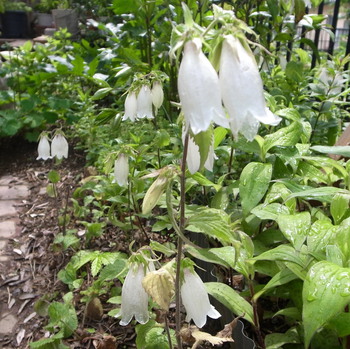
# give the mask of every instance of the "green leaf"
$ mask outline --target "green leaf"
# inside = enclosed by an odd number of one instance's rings
[[[333,154],[342,156],[346,157],[350,157],[350,146],[322,146],[314,145],[316,146],[311,146],[310,149],[320,153],[327,154]]]
[[[277,222],[283,234],[292,244],[296,250],[300,250],[300,249],[306,238],[308,234],[310,228],[311,222],[311,217],[309,212],[302,212],[293,215],[281,214],[277,217]]]
[[[303,288],[303,317],[305,336],[305,348],[308,348],[311,340],[316,331],[322,327],[335,316],[343,311],[350,301],[350,269],[341,267],[327,261],[322,261],[313,265],[308,272]]]
[[[202,168],[207,160],[210,149],[210,147],[213,142],[213,131],[212,127],[209,127],[208,130],[201,132],[197,134],[193,137],[194,143],[199,146],[200,160],[200,168]]]
[[[217,239],[223,242],[229,243],[233,241],[233,235],[230,228],[229,221],[229,217],[224,211],[211,208],[204,208],[197,211],[197,212],[188,218],[187,223],[186,230],[196,232],[200,232]]]
[[[314,188],[296,192],[293,193],[286,199],[289,200],[293,198],[302,198],[306,200],[318,200],[322,202],[326,202],[330,203],[335,195],[339,193],[341,194],[350,195],[349,191],[342,189],[334,187],[322,187],[318,188]]]
[[[255,215],[259,218],[263,220],[274,220],[276,221],[280,214],[289,214],[289,209],[285,206],[281,204],[277,203],[267,204],[261,204],[257,206],[253,209],[252,208],[251,213]]]
[[[268,334],[265,338],[265,343],[266,349],[278,349],[282,348],[284,344],[297,344],[301,343],[301,339],[296,328],[292,328],[287,331],[288,332],[282,333],[276,333]]]
[[[340,314],[330,320],[329,323],[329,327],[337,332],[339,338],[340,337],[345,337],[350,335],[350,314],[349,312],[345,312]]]
[[[226,135],[228,132],[229,131],[225,128],[221,127],[216,127],[214,130],[214,149],[216,149],[220,144],[226,136]]]
[[[197,172],[190,177],[193,179],[199,184],[203,186],[212,187],[217,191],[218,191],[221,189],[221,185],[216,184],[207,179],[204,175],[198,172]]]
[[[248,302],[229,286],[225,284],[216,282],[210,282],[204,284],[209,294],[215,298],[226,307],[231,311],[238,316],[244,316],[242,317],[251,323],[254,324],[253,315],[253,310],[252,305]]]
[[[207,248],[198,248],[198,249],[188,245],[185,246],[186,251],[192,255],[193,257],[206,262],[211,263],[212,263],[224,266],[225,268],[229,268],[229,264],[227,262],[211,252],[211,249]]]
[[[305,267],[304,263],[300,257],[298,255],[293,247],[289,245],[280,245],[273,249],[264,252],[258,256],[257,256],[251,259],[254,260],[267,260],[278,261],[291,262],[296,264],[302,267]]]
[[[271,179],[272,173],[272,165],[268,163],[260,163],[252,162],[247,165],[243,170],[240,177],[239,191],[241,198],[241,202],[244,216],[249,215],[252,209],[258,204],[265,194],[268,188]]]
[[[58,183],[60,180],[60,176],[58,172],[54,170],[51,170],[48,174],[48,178],[51,183]]]
[[[349,205],[350,195],[336,194],[331,201],[330,210],[332,216],[335,224],[340,224],[344,216],[348,210],[349,209]]]
[[[286,127],[279,130],[272,134],[268,135],[264,138],[263,151],[265,155],[272,147],[277,146],[292,146],[296,144],[299,140],[300,136],[302,132],[302,125],[298,122],[294,122]]]
[[[326,220],[318,220],[312,224],[311,228],[307,236],[307,244],[309,252],[318,253],[324,251],[329,242],[332,237],[336,235],[337,229],[330,221]]]
[[[236,251],[234,247],[232,246],[223,246],[225,247],[211,248],[209,251],[218,257],[222,260],[226,262],[232,269],[234,269],[236,264]]]
[[[254,300],[256,300],[264,293],[269,290],[288,283],[298,278],[294,273],[287,268],[285,268],[273,276],[269,282],[265,285],[263,289],[258,292],[254,295]]]
[[[96,91],[96,93],[90,98],[93,100],[98,100],[103,98],[109,94],[113,89],[114,88],[108,87],[104,88],[102,88]]]

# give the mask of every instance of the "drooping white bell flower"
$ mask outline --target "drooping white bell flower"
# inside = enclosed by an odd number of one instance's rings
[[[37,160],[41,160],[39,159],[46,160],[50,158],[51,158],[50,151],[50,144],[48,138],[49,137],[45,134],[41,134],[38,146],[38,157],[35,159]]]
[[[140,90],[137,96],[137,117],[140,118],[145,118],[152,119],[154,118],[152,108],[152,99],[151,90],[149,86],[147,85],[143,85]]]
[[[180,65],[178,77],[178,86],[179,96],[186,123],[186,130],[189,126],[193,133],[197,134],[202,131],[206,131],[210,125],[212,121],[219,125],[228,128],[229,124],[222,107],[221,98],[220,87],[217,73],[209,61],[203,53],[201,49],[202,44],[199,38],[186,42],[184,49],[183,58]]]
[[[129,169],[128,158],[125,154],[121,153],[120,153],[118,157],[115,161],[114,168],[114,181],[112,182],[117,182],[119,186],[126,186],[128,182]]]
[[[184,280],[181,286],[181,294],[182,302],[185,308],[187,313],[186,320],[188,322],[192,319],[197,327],[201,328],[205,325],[207,316],[217,320],[221,315],[210,303],[208,294],[203,283],[198,274],[189,268],[185,268],[183,272],[184,274]]]
[[[128,325],[134,315],[136,320],[136,321],[144,325],[149,320],[148,305],[148,295],[144,289],[142,285],[142,281],[145,275],[145,270],[144,266],[141,262],[140,264],[133,264],[131,265],[126,277],[122,288],[121,303],[121,313],[120,311],[121,318],[120,325],[124,326]]]
[[[130,119],[128,120],[134,121],[136,120],[137,110],[137,99],[136,94],[134,91],[130,91],[132,92],[129,92],[125,100],[124,106],[125,110],[124,115],[122,120],[124,121]]]
[[[162,104],[164,99],[164,95],[162,85],[159,81],[155,81],[153,84],[151,93],[152,97],[152,102],[154,106],[158,109],[160,108]]]
[[[69,146],[67,141],[65,137],[60,133],[56,133],[53,139],[52,138],[51,149],[51,153],[52,157],[57,157],[58,159],[67,158],[68,156],[68,152]]]
[[[271,125],[276,125],[282,120],[276,116],[266,107],[263,90],[263,85],[254,56],[246,50],[238,39],[231,35],[224,39],[221,55],[219,77],[223,102],[229,115],[230,127],[235,138],[240,131],[248,140],[252,141],[257,133],[260,122]]]

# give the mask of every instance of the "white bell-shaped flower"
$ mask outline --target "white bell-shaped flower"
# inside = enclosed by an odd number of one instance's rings
[[[221,315],[210,303],[208,294],[203,283],[198,274],[189,268],[185,268],[183,272],[184,274],[184,280],[181,286],[181,294],[182,302],[185,308],[187,313],[186,320],[188,322],[192,319],[197,327],[201,328],[205,325],[207,317],[208,316],[214,319],[218,319]]]
[[[200,39],[196,38],[186,43],[184,48],[183,57],[180,65],[178,77],[178,86],[179,96],[186,123],[186,130],[189,126],[193,133],[197,134],[202,131],[206,131],[210,125],[212,121],[224,127],[228,128],[229,124],[222,107],[221,98],[220,87],[217,73],[209,61],[203,53],[201,49],[202,45]]]
[[[129,169],[128,158],[125,154],[121,153],[120,153],[118,157],[115,161],[114,168],[114,181],[112,182],[117,182],[119,186],[126,186],[128,182]]]
[[[125,100],[124,106],[125,110],[123,118],[123,120],[128,120],[134,121],[136,120],[137,110],[137,99],[136,94],[134,91],[130,91],[132,92],[129,92]]]
[[[51,147],[51,153],[52,157],[57,157],[58,159],[67,158],[68,156],[68,152],[69,146],[67,141],[65,137],[60,133],[56,133],[56,134],[52,140]]]
[[[277,125],[281,119],[273,114],[266,106],[264,97],[262,80],[254,57],[251,52],[246,50],[238,39],[231,35],[224,39],[221,55],[219,77],[223,102],[229,115],[231,131],[236,138],[239,132],[243,134],[249,141],[253,140],[258,130],[260,122],[271,125]]]
[[[39,143],[38,146],[38,157],[35,159],[38,160],[40,159],[45,160],[51,158],[50,151],[50,144],[48,138],[46,134],[42,134],[40,137]]]
[[[140,118],[145,118],[152,119],[154,118],[152,108],[152,99],[151,90],[149,86],[147,85],[143,85],[140,90],[137,96],[137,117]]]
[[[128,325],[134,315],[137,322],[144,324],[149,321],[148,304],[148,295],[144,289],[142,285],[142,281],[145,275],[145,270],[143,264],[132,264],[128,272],[126,277],[122,288],[121,303],[121,313],[120,311],[121,318],[120,325],[124,326]]]
[[[153,84],[151,93],[152,97],[152,102],[154,106],[158,109],[160,108],[162,104],[164,99],[164,95],[162,85],[159,81],[155,81]]]

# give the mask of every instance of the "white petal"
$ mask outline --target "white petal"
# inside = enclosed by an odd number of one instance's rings
[[[197,327],[201,328],[205,325],[207,316],[213,318],[217,318],[221,316],[210,303],[208,294],[202,281],[196,272],[192,272],[188,269],[184,269],[184,281],[181,287],[181,296],[183,304],[186,309],[187,314],[186,321],[193,320]]]
[[[224,127],[229,127],[228,122],[223,111],[221,101],[220,87],[217,73],[209,61],[203,53],[201,49],[201,42],[195,39],[186,43],[184,49],[183,58],[180,65],[178,77],[178,88],[181,105],[186,120],[186,124],[190,126],[194,134],[207,130],[212,121]]]
[[[222,98],[229,115],[231,128],[235,137],[240,131],[251,140],[257,133],[259,122],[276,125],[277,119],[273,118],[268,114],[265,102],[261,77],[254,57],[251,52],[247,52],[238,39],[232,36],[228,36],[224,41],[221,55],[220,66],[220,82],[222,93]]]
[[[120,325],[124,326],[128,324],[134,315],[137,321],[142,324],[146,323],[149,319],[148,306],[148,296],[142,285],[142,280],[145,276],[143,264],[139,264],[139,266],[131,265],[128,273],[124,281],[122,289],[122,295],[121,312],[122,320],[120,321]]]
[[[50,153],[50,144],[48,139],[47,136],[42,136],[40,139],[38,146],[38,157],[35,159],[37,160],[41,159],[46,160],[50,158],[51,158]]]
[[[154,106],[158,109],[160,108],[163,102],[164,96],[163,90],[162,86],[160,82],[155,82],[153,85],[151,93],[152,97],[152,102]]]
[[[56,156],[58,159],[62,159],[63,157],[67,158],[68,156],[68,147],[69,149],[68,143],[64,136],[61,134],[56,134],[53,139],[52,141],[51,148],[52,157]]]
[[[215,156],[214,149],[214,145],[213,140],[212,142],[209,149],[208,156],[204,165],[204,166],[208,171],[212,172],[213,170]]]
[[[191,137],[189,137],[188,144],[188,149],[187,156],[186,160],[189,172],[192,174],[196,173],[199,169],[200,165],[200,156],[199,147],[195,143]]]
[[[143,86],[142,86],[138,94],[137,99],[137,117],[140,118],[146,118],[150,119],[154,118],[152,108],[152,100],[151,91],[149,87],[150,86],[145,85]]]
[[[124,117],[123,115],[123,120],[131,119],[129,120],[134,121],[135,121],[136,117],[137,107],[137,98],[135,92],[129,92],[125,100],[124,106],[125,110]]]
[[[119,186],[126,186],[128,182],[129,169],[128,158],[125,154],[121,153],[115,161],[114,168],[114,181],[117,182]]]

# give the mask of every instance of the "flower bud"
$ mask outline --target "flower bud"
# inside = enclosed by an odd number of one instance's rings
[[[158,109],[160,108],[162,104],[164,99],[164,95],[162,86],[160,82],[159,81],[155,81],[153,84],[152,90],[151,92],[152,98],[152,102],[154,106]]]
[[[249,141],[253,140],[258,130],[259,122],[271,125],[277,125],[281,119],[270,112],[266,107],[263,90],[263,85],[254,56],[251,52],[246,50],[238,39],[229,34],[224,40],[221,54],[220,65],[220,83],[223,102],[228,112],[230,125],[233,134],[236,138],[239,132],[243,134]]]
[[[40,137],[39,143],[38,146],[38,157],[35,159],[38,160],[42,159],[45,160],[51,158],[50,153],[50,144],[48,138],[46,134],[42,134]]]
[[[56,133],[52,141],[51,147],[51,151],[52,157],[56,157],[55,156],[59,159],[66,158],[68,157],[68,147],[69,149],[68,143],[65,137],[60,133]]]
[[[186,43],[184,49],[183,58],[180,65],[178,77],[178,86],[179,96],[186,123],[186,130],[189,126],[195,135],[202,131],[206,131],[210,125],[212,121],[224,127],[228,128],[229,124],[222,107],[221,100],[220,86],[217,73],[209,61],[203,53],[201,49],[201,41],[197,38]]]

